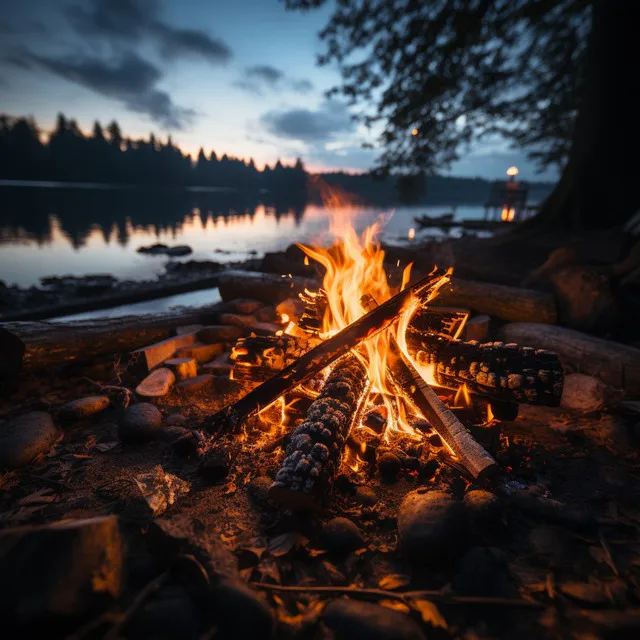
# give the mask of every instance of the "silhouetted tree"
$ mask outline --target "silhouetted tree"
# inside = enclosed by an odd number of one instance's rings
[[[539,227],[600,228],[621,224],[640,208],[640,192],[634,185],[640,170],[640,125],[636,113],[636,100],[629,70],[637,68],[640,55],[635,36],[640,19],[640,2],[629,0],[348,0],[338,2],[321,35],[327,46],[319,64],[338,63],[344,83],[333,91],[357,103],[375,106],[359,115],[368,124],[383,122],[381,169],[433,170],[454,162],[468,143],[482,135],[498,133],[527,148],[541,165],[560,164],[563,169],[561,180],[533,222]],[[307,9],[323,6],[327,0],[284,0],[288,8]]]

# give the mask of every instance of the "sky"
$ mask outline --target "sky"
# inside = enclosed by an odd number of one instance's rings
[[[341,81],[337,68],[316,66],[316,57],[324,47],[317,35],[327,21],[333,3],[312,12],[288,12],[279,0],[0,0],[0,112],[14,116],[31,115],[45,131],[52,130],[59,111],[74,119],[88,133],[96,119],[104,125],[116,119],[125,135],[135,138],[146,137],[152,132],[162,139],[170,134],[183,151],[195,157],[199,149],[246,158],[253,157],[259,167],[281,159],[288,163],[300,155],[310,171],[338,170],[363,171],[372,167],[380,150],[360,148],[363,142],[375,143],[375,134],[352,122],[348,108],[342,102],[325,98],[324,92]],[[535,166],[521,150],[513,150],[501,138],[480,142],[445,174],[502,179],[507,168],[515,163],[524,179],[556,180],[555,171],[535,175]]]

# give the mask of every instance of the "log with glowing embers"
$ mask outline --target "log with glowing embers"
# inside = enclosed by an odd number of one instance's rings
[[[337,362],[318,396],[311,405],[304,420],[293,432],[281,467],[269,492],[270,498],[283,508],[299,510],[312,510],[320,506],[328,494],[340,463],[344,446],[352,426],[357,423],[368,394],[369,384],[365,368],[356,357],[349,355]]]

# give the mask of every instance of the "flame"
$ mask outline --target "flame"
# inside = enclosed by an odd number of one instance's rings
[[[467,386],[463,383],[458,389],[455,395],[454,400],[454,406],[459,407],[469,407],[471,404],[471,400],[469,392]]]
[[[280,320],[282,324],[285,324],[289,322],[290,320],[289,314],[283,313],[282,312]]]
[[[491,408],[491,403],[487,404],[487,415],[486,422],[487,424],[493,421],[495,418]]]
[[[330,233],[340,241],[328,249],[299,245],[306,255],[323,266],[325,270],[322,286],[326,293],[328,303],[322,324],[321,339],[327,339],[368,312],[363,305],[368,299],[379,305],[394,294],[388,282],[384,267],[385,252],[381,249],[378,238],[383,226],[384,220],[380,218],[359,235],[352,224],[353,210],[346,206],[343,194],[329,190],[325,202],[331,213],[330,222]],[[380,395],[390,420],[387,428],[413,433],[407,417],[416,411],[407,405],[405,398],[397,398],[397,391],[387,378],[387,362],[391,337],[395,338],[401,350],[408,356],[405,338],[405,332],[411,317],[420,304],[418,300],[412,298],[403,310],[397,323],[389,329],[364,342],[354,354],[360,359],[367,370],[372,392]],[[403,271],[401,290],[409,283],[412,264],[408,264]],[[434,382],[432,371],[425,366],[426,372],[421,372],[429,383]],[[448,276],[443,276],[441,285],[448,281]],[[339,214],[336,208],[338,204],[341,208]]]

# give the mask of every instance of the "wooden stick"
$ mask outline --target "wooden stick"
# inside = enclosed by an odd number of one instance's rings
[[[365,341],[385,330],[396,321],[406,302],[416,293],[423,294],[427,291],[433,294],[448,281],[448,274],[440,271],[426,277],[400,292],[351,324],[332,337],[324,341],[282,371],[251,391],[238,401],[224,409],[205,421],[204,428],[213,433],[223,431],[236,430],[248,417],[266,407],[290,389],[298,385]]]

